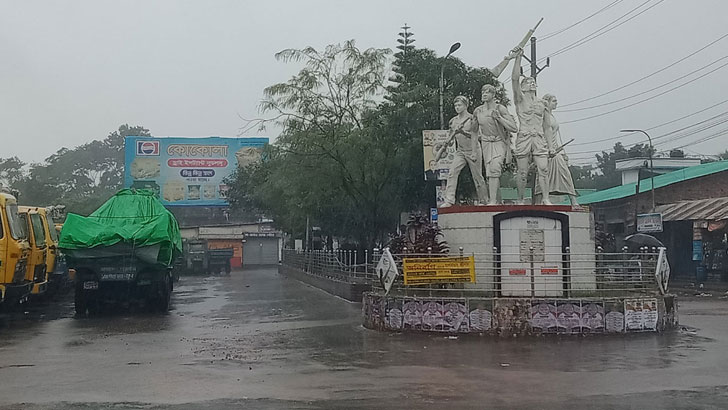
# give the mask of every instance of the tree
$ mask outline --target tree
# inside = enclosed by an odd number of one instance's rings
[[[422,210],[435,205],[435,186],[424,181],[422,159],[422,129],[439,129],[439,69],[444,63],[447,81],[445,91],[447,116],[455,115],[451,102],[456,95],[466,95],[473,100],[473,106],[480,104],[480,88],[486,83],[498,85],[502,102],[507,103],[502,87],[487,69],[469,67],[455,58],[439,59],[433,51],[414,47],[413,34],[407,28],[399,37],[391,75],[387,68],[391,51],[384,49],[359,50],[352,40],[341,45],[331,45],[320,51],[309,47],[301,50],[285,50],[275,55],[279,60],[302,63],[302,70],[287,82],[265,88],[261,110],[271,118],[252,121],[247,127],[264,125],[268,121],[277,121],[283,129],[275,144],[267,148],[260,164],[240,170],[229,180],[229,199],[234,208],[272,217],[281,229],[302,238],[307,218],[312,226],[321,226],[325,235],[336,235],[341,240],[352,240],[365,247],[384,243],[388,233],[397,228],[400,212]],[[473,188],[463,184],[464,195],[472,195]]]
[[[24,178],[23,166],[27,165],[16,156],[12,157],[0,158],[0,186],[5,186],[9,188],[17,188],[16,185]]]
[[[370,114],[377,108],[376,97],[385,90],[388,49],[374,49],[360,50],[352,40],[343,44],[331,45],[320,51],[310,47],[301,50],[287,49],[276,54],[276,58],[285,62],[303,63],[304,68],[290,80],[265,88],[261,108],[284,128],[275,145],[267,151],[266,159],[257,170],[240,171],[232,181],[231,204],[257,203],[288,231],[297,230],[307,216],[315,223],[341,235],[354,234],[361,244],[374,245],[392,223],[390,206],[396,206],[399,165],[403,151],[397,141],[382,133],[377,117]],[[256,199],[248,200],[240,189],[248,184],[240,179],[251,171],[258,178],[252,187]],[[297,221],[290,221],[292,215]]]
[[[64,147],[49,157],[42,163],[31,164],[27,174],[15,183],[21,194],[20,202],[24,204],[45,206],[59,204],[66,205],[68,211],[87,214],[94,210],[123,186],[124,155],[124,137],[129,136],[151,136],[148,129],[140,126],[130,126],[124,123],[118,130],[111,132],[104,140],[95,140],[72,149]]]
[[[636,144],[627,149],[618,141],[611,152],[604,151],[600,154],[596,154],[597,166],[601,173],[595,177],[596,187],[598,190],[610,188],[621,184],[621,174],[616,171],[616,161],[629,158],[646,158],[655,154],[654,148],[650,148],[648,144]]]

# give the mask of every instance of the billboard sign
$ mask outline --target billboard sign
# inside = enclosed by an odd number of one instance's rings
[[[651,213],[649,214],[641,214],[637,215],[637,231],[640,233],[646,233],[663,232],[663,226],[662,215],[659,213]]]
[[[448,176],[450,167],[454,159],[456,149],[454,143],[447,147],[445,152],[439,161],[435,161],[435,157],[437,153],[448,140],[448,130],[423,130],[423,152],[425,180],[429,181],[442,180],[446,180]]]
[[[156,192],[164,205],[179,206],[227,206],[225,198],[226,186],[224,179],[229,176],[240,166],[245,166],[260,160],[263,146],[270,141],[267,137],[248,138],[244,137],[204,137],[198,138],[176,137],[146,137],[130,136],[125,138],[125,163],[124,178],[125,188],[151,189]]]
[[[404,285],[418,285],[436,283],[459,283],[466,282],[475,283],[475,279],[474,257],[446,257],[424,258],[403,258]]]

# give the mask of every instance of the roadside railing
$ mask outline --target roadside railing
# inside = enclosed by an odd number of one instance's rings
[[[658,261],[663,250],[655,248],[643,248],[636,252],[618,252],[572,253],[567,247],[565,252],[537,252],[534,248],[525,253],[506,252],[468,253],[461,250],[449,254],[413,253],[392,254],[398,273],[389,290],[388,294],[418,297],[528,297],[537,298],[588,297],[620,297],[634,295],[653,295],[660,292]],[[375,249],[371,252],[314,250],[302,251],[287,249],[282,251],[282,264],[320,278],[353,284],[369,285],[372,289],[384,291],[384,284],[375,270],[382,255],[382,249]],[[410,284],[405,286],[402,266],[405,258],[412,260],[445,257],[472,257],[474,264],[474,282]]]
[[[638,252],[631,253],[626,251],[613,253],[598,252],[587,254],[571,253],[567,247],[565,252],[538,252],[532,249],[524,253],[510,253],[493,251],[489,253],[467,253],[462,250],[453,254],[419,254],[405,253],[392,255],[399,273],[389,289],[389,294],[396,295],[430,297],[437,296],[460,297],[531,297],[535,298],[588,297],[614,297],[634,295],[657,294],[660,290],[657,267],[660,250],[643,248]],[[474,283],[432,283],[416,285],[405,285],[402,266],[405,258],[411,260],[454,256],[472,257],[474,261]],[[375,249],[368,265],[372,289],[384,291],[384,285],[375,270],[382,251]]]
[[[367,261],[370,256],[368,252],[364,252],[341,250],[330,251],[322,250],[312,250],[306,251],[300,250],[284,249],[282,252],[282,264],[288,267],[300,270],[310,275],[337,281],[355,284],[367,284],[372,282],[371,274],[367,267]]]

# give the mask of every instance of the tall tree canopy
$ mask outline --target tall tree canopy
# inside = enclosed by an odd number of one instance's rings
[[[34,163],[25,168],[26,164],[16,158],[0,159],[0,176],[6,184],[19,191],[21,204],[43,206],[61,204],[66,205],[69,211],[85,214],[90,213],[123,186],[124,155],[124,137],[129,136],[151,136],[148,129],[140,126],[130,126],[125,123],[102,140],[95,140],[74,148],[62,148],[41,163]]]
[[[434,207],[434,186],[423,181],[422,148],[422,129],[439,129],[439,69],[444,63],[447,80],[445,90],[447,116],[455,115],[451,101],[456,95],[465,94],[479,105],[481,85],[488,83],[500,86],[488,70],[469,67],[455,58],[439,59],[432,50],[414,48],[412,35],[401,33],[398,52],[393,55],[389,49],[359,49],[353,41],[331,45],[320,51],[312,48],[284,50],[276,55],[279,60],[303,64],[301,71],[286,82],[273,85],[265,89],[261,110],[282,126],[283,131],[274,145],[267,147],[262,163],[239,171],[230,181],[229,199],[236,208],[253,209],[273,218],[282,229],[301,236],[308,218],[312,225],[321,226],[324,232],[368,246],[385,241],[388,233],[396,229],[400,212]]]

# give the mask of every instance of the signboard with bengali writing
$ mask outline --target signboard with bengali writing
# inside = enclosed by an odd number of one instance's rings
[[[210,137],[193,138],[177,137],[146,137],[130,136],[125,138],[125,187],[154,190],[164,205],[203,206],[221,206],[228,205],[224,195],[227,189],[224,179],[229,176],[240,166],[246,166],[260,160],[263,146],[270,141],[267,137],[246,138]]]
[[[662,215],[659,213],[651,213],[649,214],[641,214],[637,215],[637,231],[640,233],[646,233],[663,232],[663,226]]]
[[[404,281],[405,285],[416,285],[436,283],[459,283],[466,282],[475,283],[475,278],[474,257],[453,257],[431,258],[404,258],[403,263]]]

